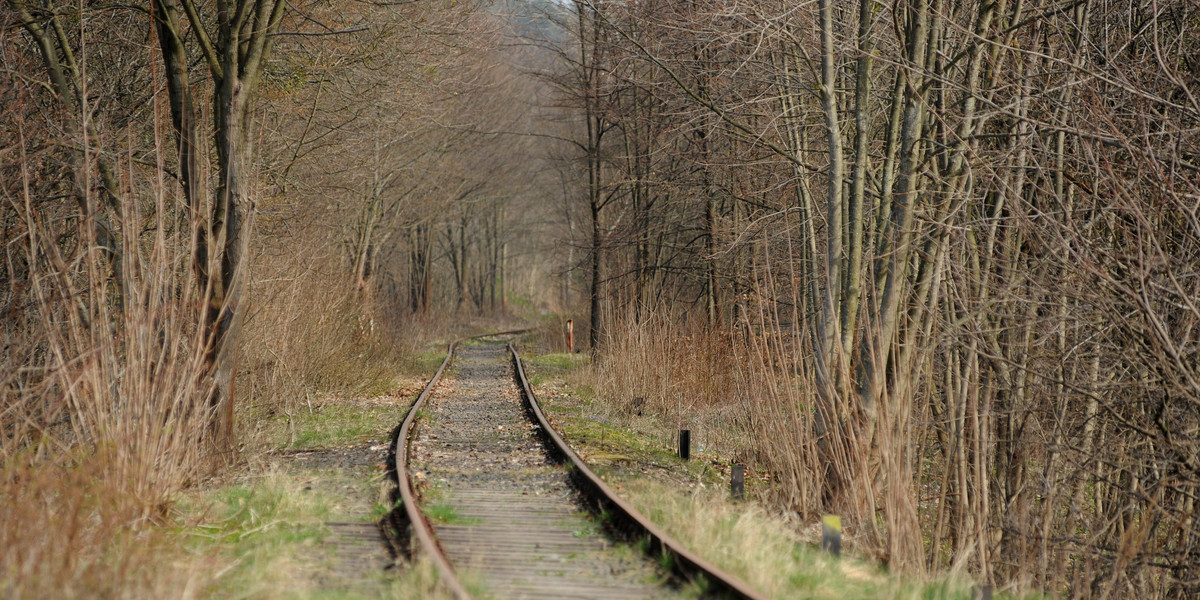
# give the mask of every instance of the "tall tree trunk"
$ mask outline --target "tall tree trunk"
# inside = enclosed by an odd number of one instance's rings
[[[592,224],[591,251],[590,321],[589,336],[590,351],[595,353],[599,345],[601,322],[601,271],[603,259],[603,240],[600,216],[604,203],[602,180],[603,170],[601,147],[605,132],[605,124],[599,109],[599,56],[602,25],[597,14],[600,5],[576,0],[575,5],[578,27],[580,83],[587,137],[583,145],[588,177],[587,192]]]
[[[601,324],[600,317],[601,304],[600,300],[601,288],[602,240],[599,207],[593,202],[591,211],[592,223],[591,250],[591,283],[589,292],[590,308],[590,315],[589,338],[590,351],[594,354],[598,348]]]
[[[820,393],[824,395],[827,403],[838,402],[843,396],[839,391],[844,363],[844,349],[840,347],[840,327],[843,233],[842,181],[844,169],[842,142],[838,118],[832,14],[832,0],[820,0],[821,66],[820,99],[824,117],[829,156],[827,180],[825,281],[820,317],[817,322],[819,341],[816,359]],[[830,417],[837,412],[830,409],[826,416]]]
[[[909,67],[900,75],[905,81],[904,93],[894,101],[905,103],[899,142],[900,163],[896,183],[898,189],[891,199],[890,219],[881,241],[882,250],[876,263],[876,280],[883,283],[871,307],[868,333],[859,345],[860,371],[859,391],[862,407],[869,424],[873,423],[877,404],[884,391],[888,361],[892,347],[892,341],[900,320],[901,297],[908,282],[909,260],[913,244],[917,194],[918,165],[920,158],[920,137],[924,122],[925,104],[923,93],[923,72],[926,64],[929,8],[923,0],[914,0],[919,4],[914,10],[913,23],[907,34]]]
[[[849,245],[848,260],[841,320],[842,347],[848,349],[853,348],[861,293],[863,252],[864,212],[867,172],[870,161],[869,155],[871,74],[873,63],[874,40],[873,19],[875,2],[871,0],[861,0],[859,7],[858,56],[856,67],[855,105],[854,109],[855,129],[854,165],[848,214]]]
[[[214,81],[213,108],[214,142],[217,158],[217,185],[206,232],[209,237],[208,277],[198,282],[205,308],[201,324],[208,337],[204,358],[213,386],[209,402],[213,415],[213,439],[219,445],[230,449],[233,439],[233,407],[238,345],[243,319],[241,304],[245,286],[247,253],[254,208],[249,177],[245,171],[252,155],[249,109],[287,5],[284,0],[242,0],[219,3],[216,14],[216,37],[208,33],[209,21],[202,18],[193,0],[180,0]],[[161,40],[172,43],[168,35]]]

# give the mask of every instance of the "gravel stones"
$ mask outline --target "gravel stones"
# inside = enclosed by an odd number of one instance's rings
[[[550,461],[525,413],[503,344],[485,343],[458,347],[454,373],[442,381],[414,431],[411,445],[414,477],[422,483],[423,506],[444,506],[433,526],[441,545],[465,581],[473,580],[495,598],[663,598],[675,592],[658,584],[665,576],[637,550],[615,545],[601,534],[601,526],[580,508],[564,468]]]

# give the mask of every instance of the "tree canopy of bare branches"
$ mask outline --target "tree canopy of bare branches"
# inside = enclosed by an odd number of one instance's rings
[[[830,510],[846,513],[893,567],[920,570],[967,563],[983,581],[1088,596],[1188,597],[1200,591],[1200,531],[1194,516],[1200,482],[1197,308],[1198,84],[1197,6],[1186,2],[865,0],[852,3],[581,0],[562,10],[563,107],[579,115],[577,156],[586,170],[593,225],[592,312],[637,318],[654,306],[702,309],[708,325],[770,355],[764,364],[795,384],[790,391],[746,384],[738,393],[783,423],[759,425],[758,433],[791,450],[764,452],[763,460],[783,480],[778,501],[808,515]]]

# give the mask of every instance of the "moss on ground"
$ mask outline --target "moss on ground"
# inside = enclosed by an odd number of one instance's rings
[[[310,449],[342,444],[381,441],[403,416],[409,403],[403,402],[394,404],[332,403],[315,406],[310,410],[301,410],[297,414],[286,417],[277,417],[278,425],[286,427],[286,439],[281,447],[292,449]]]

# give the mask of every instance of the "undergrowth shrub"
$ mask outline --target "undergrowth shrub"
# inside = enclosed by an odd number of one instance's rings
[[[154,598],[177,597],[191,584],[203,578],[193,557],[179,551],[170,533],[157,527],[162,523],[164,506],[147,500],[130,491],[137,487],[112,470],[124,461],[118,448],[96,453],[75,453],[52,462],[27,453],[7,458],[0,470],[0,505],[4,505],[4,518],[0,520],[0,596],[7,598]]]
[[[756,472],[770,477],[766,500],[777,509],[811,518],[828,508],[821,487],[811,386],[805,378],[780,358],[793,352],[800,342],[778,332],[766,335],[752,334],[744,330],[716,331],[688,316],[659,311],[643,311],[640,319],[620,318],[611,320],[605,341],[593,362],[577,375],[577,383],[595,390],[599,404],[609,416],[627,424],[645,425],[647,420],[633,417],[639,411],[653,419],[666,446],[673,447],[677,429],[689,429],[696,449],[749,465]]]
[[[251,402],[265,406],[290,402],[307,394],[337,393],[379,395],[391,391],[398,371],[431,340],[441,341],[446,325],[434,319],[420,319],[371,301],[372,291],[356,291],[339,257],[330,249],[317,248],[310,254],[283,251],[305,247],[298,238],[267,238],[256,265],[257,277],[250,287],[254,310],[247,323],[242,356],[242,372],[252,387]]]
[[[161,187],[147,186],[151,193],[122,204],[122,223],[152,225],[151,234],[126,236],[123,254],[142,259],[125,261],[125,270],[115,278],[109,253],[95,245],[95,230],[64,228],[61,216],[72,208],[51,204],[24,213],[25,231],[6,247],[8,264],[20,266],[7,295],[13,309],[4,320],[0,375],[0,593],[5,598],[144,597],[173,596],[191,569],[166,564],[183,558],[171,551],[165,533],[155,526],[165,522],[176,494],[212,472],[210,387],[202,376],[204,340],[197,328],[199,308],[188,291],[196,288],[189,262],[192,251],[182,232],[172,226],[169,199]]]
[[[626,412],[634,409],[634,399],[642,398],[641,406],[679,424],[699,426],[709,418],[719,418],[730,402],[736,370],[729,359],[729,340],[727,336],[713,332],[684,320],[672,318],[660,313],[652,313],[637,321],[626,319],[615,324],[609,329],[604,343],[591,368],[592,384],[598,395],[618,403],[620,409]]]

